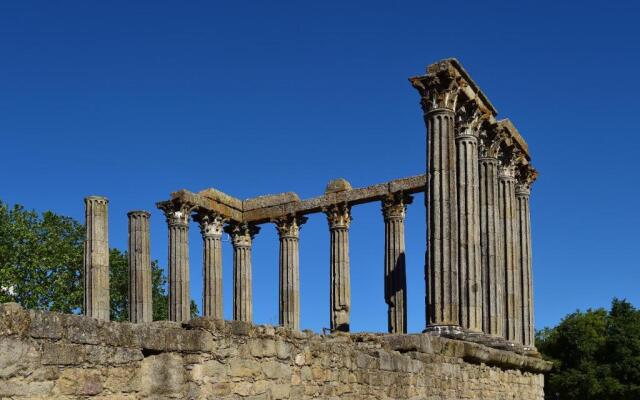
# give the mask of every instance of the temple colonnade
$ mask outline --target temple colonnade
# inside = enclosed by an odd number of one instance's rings
[[[328,265],[330,280],[329,324],[332,331],[349,331],[351,311],[349,237],[352,208],[364,203],[380,202],[384,225],[385,249],[380,268],[384,278],[384,300],[387,305],[388,332],[407,333],[407,279],[404,230],[405,215],[415,193],[425,192],[427,247],[425,274],[427,289],[425,294],[426,332],[439,335],[489,338],[494,341],[533,349],[534,339],[530,199],[531,186],[538,174],[531,166],[528,145],[509,119],[496,120],[497,111],[456,59],[447,59],[429,66],[425,75],[409,78],[419,93],[427,132],[426,174],[355,189],[344,178],[330,181],[323,195],[302,201],[294,192],[240,200],[214,189],[209,189],[196,193],[185,190],[172,193],[171,198],[156,205],[166,216],[168,231],[169,319],[183,322],[190,318],[189,271],[189,223],[192,218],[201,228],[203,252],[203,317],[223,318],[222,279],[222,235],[227,232],[233,244],[233,319],[251,322],[253,310],[252,285],[252,245],[263,224],[274,224],[279,238],[279,324],[291,329],[300,330],[300,235],[309,214],[322,213],[327,217],[330,244]],[[108,276],[107,199],[91,196],[86,199],[87,238],[85,248],[85,314],[108,320]],[[151,321],[149,233],[149,212],[129,212],[130,318],[133,322]]]

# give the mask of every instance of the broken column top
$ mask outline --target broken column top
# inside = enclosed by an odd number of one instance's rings
[[[151,213],[145,210],[132,210],[127,213],[128,216],[135,215],[144,215],[148,217],[152,214]]]
[[[85,197],[85,201],[95,200],[99,200],[107,202],[109,201],[107,197],[98,195],[91,195]]]

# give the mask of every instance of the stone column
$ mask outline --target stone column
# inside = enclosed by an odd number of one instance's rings
[[[503,254],[503,240],[502,227],[500,219],[500,209],[498,175],[498,153],[500,138],[494,127],[488,127],[481,135],[479,166],[480,221],[481,255],[483,297],[483,332],[490,335],[499,336],[504,336],[504,314],[505,310],[504,295],[504,288],[505,280]]]
[[[413,86],[420,92],[427,131],[427,184],[425,196],[425,203],[427,214],[427,242],[426,277],[427,285],[426,308],[427,330],[450,332],[458,331],[460,326],[460,311],[458,261],[458,232],[455,135],[454,130],[454,112],[459,91],[458,80],[459,75],[450,63],[445,62],[429,66],[427,75],[412,79]]]
[[[401,193],[395,193],[382,201],[382,211],[384,219],[385,229],[384,280],[384,293],[385,301],[388,306],[388,333],[407,333],[407,296],[406,275],[405,240],[404,220],[406,213],[406,205],[412,202],[412,197]]]
[[[460,297],[460,322],[462,327],[471,332],[482,332],[482,283],[480,243],[478,147],[478,129],[484,116],[476,103],[469,101],[458,109],[457,114],[458,122],[456,128],[456,151],[457,189],[458,199],[457,203],[458,217],[458,262]]]
[[[99,196],[89,196],[84,199],[85,203],[86,238],[84,244],[84,312],[86,316],[106,321],[110,319],[109,269],[108,219],[108,198]]]
[[[516,196],[518,220],[519,255],[518,259],[521,270],[521,280],[522,294],[521,298],[522,310],[522,318],[523,346],[531,348],[535,347],[535,336],[534,317],[533,298],[531,244],[530,210],[529,206],[530,190],[531,185],[537,177],[537,173],[531,166],[527,164],[518,169],[517,173]]]
[[[299,270],[299,232],[301,225],[307,221],[307,217],[290,215],[281,218],[274,221],[279,235],[280,244],[279,255],[279,322],[281,326],[296,330],[300,330],[300,293]]]
[[[503,263],[505,274],[505,333],[504,337],[509,341],[522,344],[521,307],[521,280],[517,255],[519,254],[518,237],[519,230],[518,225],[515,192],[515,161],[517,151],[513,148],[506,148],[500,157],[499,176],[500,222],[502,227]]]
[[[168,279],[169,295],[169,320],[180,322],[190,320],[190,303],[189,258],[189,225],[190,215],[194,207],[190,204],[168,202],[158,205],[164,212],[166,217],[169,231],[169,246],[168,250],[169,266],[169,275]]]
[[[150,251],[150,227],[149,225],[150,213],[146,211],[132,211],[128,213],[129,231],[128,256],[129,266],[129,321],[134,323],[149,322],[153,321],[152,300],[152,281]]]
[[[328,220],[330,232],[330,329],[333,331],[341,331],[348,332],[350,328],[350,269],[349,246],[349,227],[351,220],[351,208],[347,203],[332,205],[325,210]]]
[[[209,211],[199,210],[194,217],[195,221],[199,224],[203,240],[203,284],[202,305],[203,309],[202,314],[205,317],[211,317],[217,319],[223,319],[222,265],[222,243],[221,239],[225,220],[222,216],[214,212]]]
[[[231,237],[234,250],[234,258],[233,262],[234,272],[234,282],[233,319],[248,322],[252,322],[252,241],[254,237],[259,231],[259,227],[251,224],[243,223],[233,223],[224,228]]]

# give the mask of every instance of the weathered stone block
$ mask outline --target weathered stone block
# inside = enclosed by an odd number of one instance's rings
[[[5,303],[0,305],[0,335],[6,336],[13,335],[23,336],[27,334],[30,328],[31,323],[31,319],[28,311],[24,310],[18,303]]]

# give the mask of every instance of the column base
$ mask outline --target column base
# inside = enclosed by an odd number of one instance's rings
[[[456,339],[462,339],[461,335],[464,335],[464,331],[460,326],[454,325],[429,325],[423,330],[423,334],[424,333],[436,336],[448,337]]]
[[[524,346],[524,353],[529,356],[537,358],[541,358],[542,357],[541,355],[535,346],[531,345],[532,346]]]
[[[446,325],[433,325],[426,328],[422,333],[431,335],[438,336],[450,339],[466,341],[479,344],[496,349],[509,351],[528,356],[539,358],[540,354],[534,346],[524,346],[521,344],[508,341],[500,336],[491,335],[475,331],[469,331],[458,326]]]

